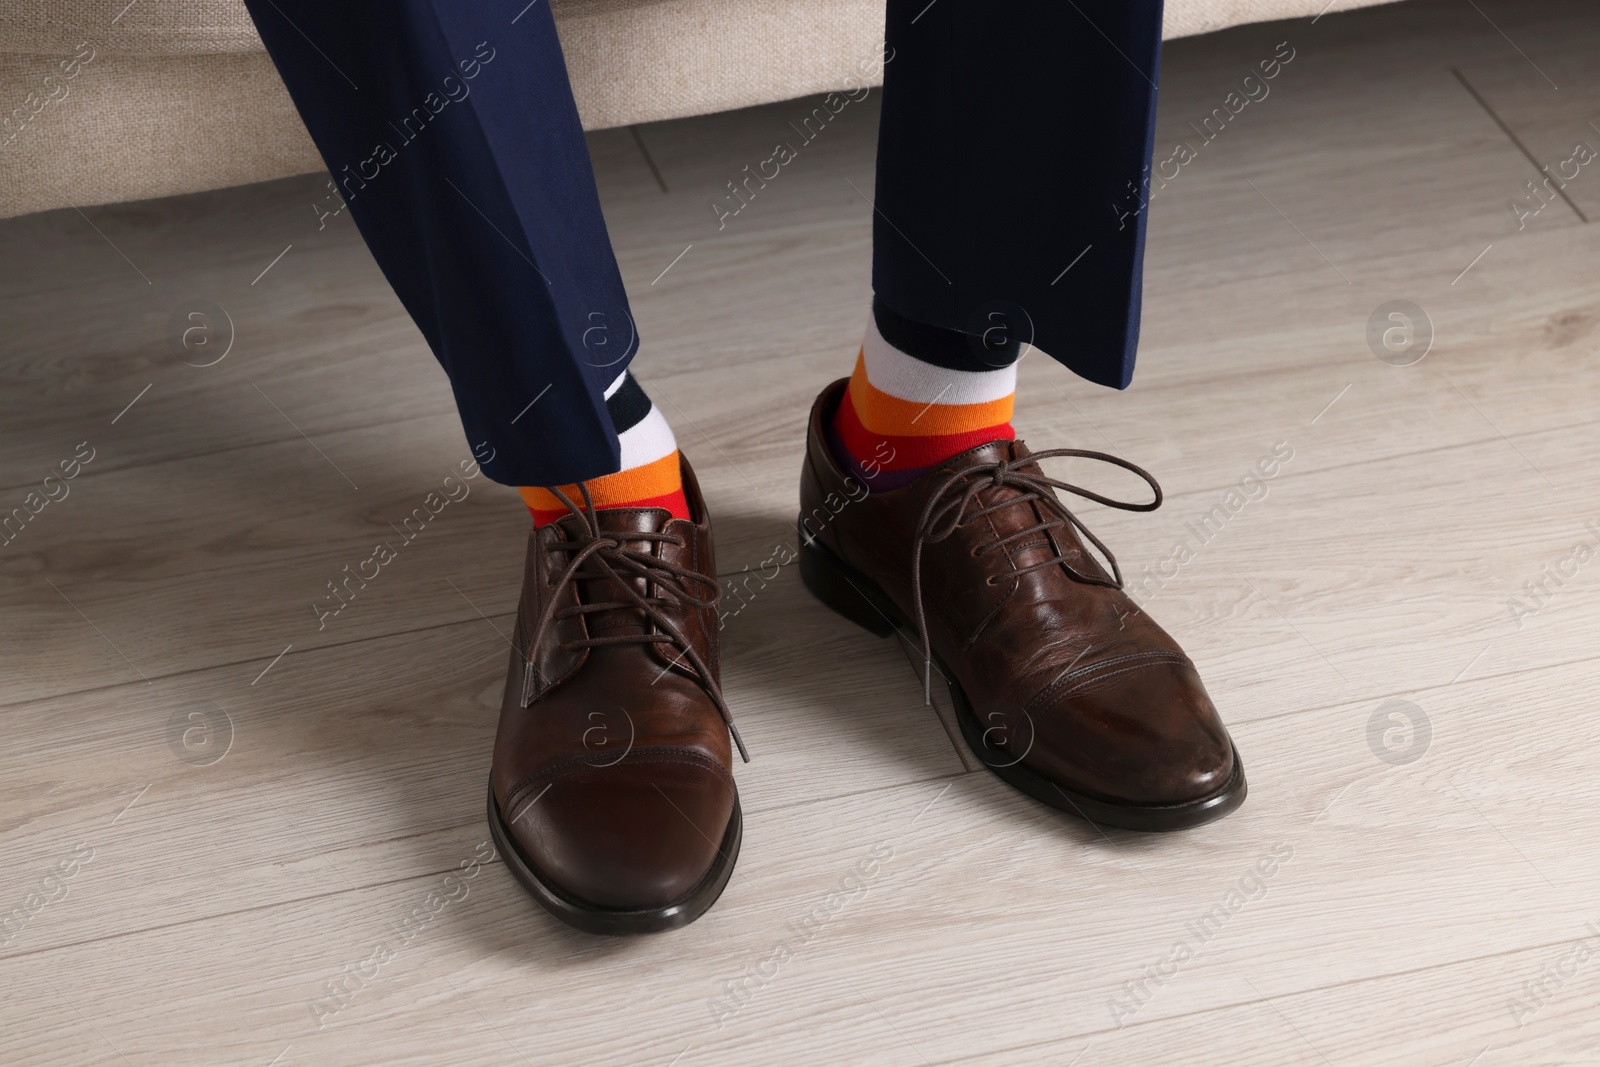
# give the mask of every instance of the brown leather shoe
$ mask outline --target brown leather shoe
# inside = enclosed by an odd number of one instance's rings
[[[1151,510],[1160,504],[1160,489],[1146,472],[1113,456],[1067,449],[1031,454],[1021,441],[998,440],[961,453],[905,487],[880,492],[845,472],[836,461],[825,431],[847,383],[843,379],[822,392],[813,408],[801,484],[801,579],[824,604],[879,636],[914,632],[929,666],[945,676],[968,747],[1000,778],[1041,801],[1099,824],[1137,830],[1175,830],[1213,821],[1236,809],[1245,799],[1247,783],[1236,751],[1189,658],[1124,592],[1113,556],[1054,495],[1057,488],[1126,510]],[[1077,456],[1107,461],[1142,476],[1156,493],[1151,504],[1125,504],[1043,476],[1037,456]],[[1084,549],[1080,533],[1110,562],[1111,575]]]
[[[716,603],[719,597],[708,516],[687,460],[682,461],[683,483],[693,521],[673,519],[660,508],[594,510],[587,505],[531,534],[513,650],[493,757],[487,812],[494,840],[512,872],[546,910],[584,931],[611,934],[665,930],[691,923],[713,904],[730,878],[741,843],[742,819],[731,769],[730,735],[739,740],[720,692]]]

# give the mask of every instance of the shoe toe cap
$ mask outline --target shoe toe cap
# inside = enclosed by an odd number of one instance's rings
[[[1155,664],[1058,696],[1035,716],[1037,760],[1054,777],[1067,777],[1084,790],[1118,802],[1148,806],[1180,805],[1202,800],[1225,788],[1235,777],[1235,751],[1227,731],[1193,669],[1186,664]]]
[[[727,774],[709,761],[678,753],[635,752],[614,766],[583,765],[544,784],[523,789],[509,810],[502,809],[507,828],[518,849],[551,886],[580,904],[611,910],[666,908],[687,898],[717,865],[734,806],[735,790]]]

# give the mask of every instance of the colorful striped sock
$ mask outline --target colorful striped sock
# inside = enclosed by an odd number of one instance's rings
[[[875,491],[901,487],[953,455],[998,439],[1013,440],[1012,417],[1019,343],[988,351],[981,358],[973,351],[967,334],[911,322],[875,300],[858,361],[829,429],[830,443],[845,468]]]
[[[682,485],[679,455],[672,429],[630,372],[624,372],[604,392],[607,411],[620,440],[621,470],[589,480],[585,483],[596,508],[663,508],[676,518],[691,519]],[[519,490],[537,526],[543,526],[570,513],[567,508],[547,487],[524,487]],[[576,484],[559,487],[576,505],[583,506],[581,493]]]

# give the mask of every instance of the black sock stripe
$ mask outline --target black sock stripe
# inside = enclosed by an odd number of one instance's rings
[[[920,361],[948,370],[975,371],[995,370],[1012,364],[1020,357],[1021,341],[1011,340],[997,347],[981,348],[981,341],[975,335],[914,321],[896,312],[875,295],[871,309],[880,335],[896,349]]]
[[[606,401],[607,412],[616,433],[621,434],[644,420],[651,410],[652,402],[631,373],[626,371],[622,385]]]

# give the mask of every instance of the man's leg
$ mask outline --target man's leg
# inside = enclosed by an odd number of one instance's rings
[[[1156,495],[1151,503],[1119,503],[1045,476],[1011,427],[1016,359],[1029,341],[1093,382],[1127,385],[1137,341],[1144,221],[1137,196],[1149,157],[1162,5],[1098,0],[997,6],[977,0],[889,0],[884,96],[874,219],[874,304],[853,375],[825,389],[814,407],[801,488],[802,580],[826,604],[881,636],[906,628],[919,634],[927,663],[949,681],[966,742],[1000,777],[1048,804],[1104,824],[1147,830],[1179,829],[1223,816],[1243,802],[1246,783],[1231,742],[1188,657],[1124,592],[1116,561],[1055,495],[1057,488],[1128,510],[1152,510],[1161,500],[1153,478],[1122,460],[1075,449],[1058,454],[1113,463],[1144,477]]]
[[[638,343],[607,234],[549,5],[465,0],[246,0],[258,28],[373,255],[447,372],[475,455],[490,478],[519,487],[535,519],[491,776],[488,819],[506,864],[546,909],[584,930],[617,933],[681,926],[710,907],[731,874],[742,825],[731,773],[730,718],[718,685],[714,565],[705,507],[664,419],[626,370]]]
[[[885,79],[875,200],[873,285],[878,297],[903,317],[951,330],[1030,342],[1089,380],[1122,389],[1130,381],[1137,342],[1146,213],[1138,209],[1151,154],[1162,27],[1162,0],[1085,0],[988,6],[974,0],[888,1]]]
[[[504,4],[359,0],[327,5],[304,0],[246,0],[252,16],[373,255],[449,376],[469,442],[494,451],[482,468],[494,479],[510,485],[552,485],[614,471],[619,451],[604,408],[603,391],[624,371],[636,348],[623,285],[611,253],[583,136],[549,9],[539,4],[512,26]]]
[[[888,3],[885,78],[874,213],[874,302],[862,353],[832,427],[834,445],[859,464],[876,452],[886,472],[878,487],[900,483],[976,443],[1015,436],[1009,421],[1020,345],[1031,342],[1089,380],[1124,388],[1131,377],[1138,336],[1145,214],[1139,207],[1152,140],[1162,16],[1160,0],[1130,4],[1106,0],[1013,6],[1004,18],[970,0],[933,4]],[[881,461],[892,444],[895,460]]]

